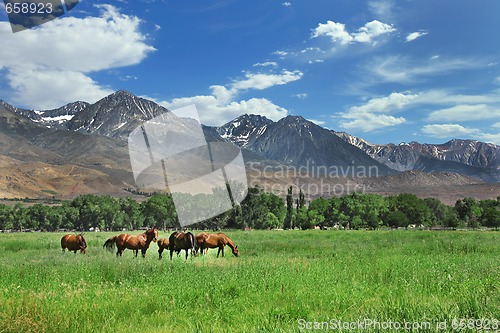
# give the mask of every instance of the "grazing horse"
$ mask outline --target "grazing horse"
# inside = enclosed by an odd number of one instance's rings
[[[143,257],[144,257],[151,241],[156,242],[158,236],[158,232],[157,228],[153,228],[148,230],[145,232],[136,236],[127,234],[121,234],[117,236],[110,238],[105,242],[103,246],[110,250],[116,245],[117,250],[116,256],[122,256],[123,249],[130,249],[134,251],[135,257],[137,257],[138,251],[140,249]]]
[[[230,238],[226,235],[224,233],[210,234],[203,232],[196,235],[197,250],[201,248],[201,254],[205,254],[209,248],[218,248],[217,258],[222,251],[222,258],[224,255],[224,248],[226,245],[230,247],[234,256],[238,257],[239,255],[238,248]]]
[[[178,254],[181,250],[185,250],[186,254],[186,261],[188,257],[188,250],[191,250],[192,255],[196,255],[195,246],[196,248],[196,241],[194,235],[190,232],[185,233],[177,231],[170,235],[169,240],[170,259],[172,260],[172,255],[175,250]]]
[[[86,241],[82,234],[75,235],[69,234],[66,235],[61,238],[61,244],[62,250],[64,253],[66,248],[70,251],[74,251],[75,254],[79,249],[82,254],[85,254],[87,246]]]

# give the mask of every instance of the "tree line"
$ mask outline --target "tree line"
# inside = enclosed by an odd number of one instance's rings
[[[289,229],[293,228],[310,229],[318,226],[322,228],[373,229],[384,227],[396,228],[409,226],[438,227],[466,227],[473,228],[486,227],[498,229],[500,225],[500,196],[495,200],[478,200],[471,198],[465,198],[457,201],[454,206],[448,206],[433,198],[422,199],[412,194],[401,194],[394,196],[385,196],[374,194],[355,193],[340,197],[314,199],[307,204],[303,192],[294,193],[290,186],[285,199],[256,187],[249,189],[246,198],[232,209],[218,216],[190,226],[199,229],[248,228],[263,229],[282,228]],[[70,230],[86,231],[91,230],[135,230],[148,227],[155,227],[163,229],[180,227],[173,201],[171,195],[157,193],[140,202],[130,198],[115,198],[108,196],[82,195],[72,200],[67,200],[51,205],[37,203],[28,207],[18,203],[13,206],[0,204],[0,230],[41,230],[45,231]]]

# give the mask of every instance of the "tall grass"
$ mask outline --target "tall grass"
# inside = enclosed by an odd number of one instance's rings
[[[405,322],[448,322],[448,328],[453,319],[500,319],[500,234],[492,232],[365,231],[240,231],[227,233],[238,245],[242,257],[234,257],[228,249],[224,258],[216,258],[216,250],[210,250],[207,256],[185,260],[183,256],[158,260],[157,245],[152,243],[145,258],[134,258],[130,249],[120,258],[102,248],[104,241],[115,233],[87,234],[87,254],[62,253],[60,247],[61,234],[38,233],[26,234],[0,234],[0,332],[173,332],[299,332],[298,319],[310,322],[331,320],[352,321],[367,319]],[[377,332],[382,330],[374,327],[363,332]],[[439,331],[433,327],[429,332]]]

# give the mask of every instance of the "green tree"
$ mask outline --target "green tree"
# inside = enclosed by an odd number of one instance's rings
[[[287,229],[293,229],[293,190],[292,186],[289,186],[287,193],[286,200],[286,214],[284,222],[284,228]]]

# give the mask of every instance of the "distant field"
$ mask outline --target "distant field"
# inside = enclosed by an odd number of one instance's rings
[[[227,249],[225,258],[215,258],[216,250],[210,250],[207,257],[184,260],[183,255],[170,261],[165,252],[163,260],[158,260],[157,245],[152,244],[145,258],[135,258],[128,249],[120,259],[102,248],[104,241],[116,233],[87,233],[87,254],[61,253],[60,240],[63,234],[49,233],[0,234],[0,332],[278,332],[300,332],[326,321],[332,332],[339,331],[333,325],[369,320],[374,323],[364,329],[345,328],[342,332],[391,332],[387,325],[411,325],[401,332],[477,332],[480,325],[496,325],[492,320],[500,320],[500,232],[366,231],[312,231],[239,231],[227,233],[239,247],[241,256],[237,258]],[[467,319],[483,319],[473,323]],[[169,237],[162,232],[160,237]],[[431,328],[424,326],[427,321]]]

